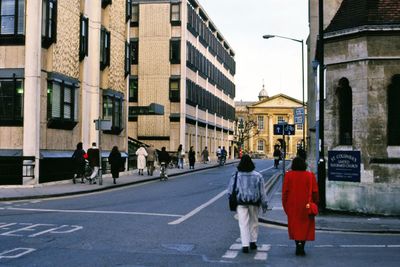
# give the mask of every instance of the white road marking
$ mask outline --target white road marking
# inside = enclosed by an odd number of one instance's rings
[[[21,208],[15,208],[11,207],[6,209],[11,210],[29,211],[44,212],[48,212],[69,213],[82,213],[103,214],[112,214],[133,215],[139,215],[152,216],[173,217],[182,217],[182,215],[171,214],[155,213],[137,212],[117,211],[111,211],[91,210],[67,210],[47,209],[41,209]]]
[[[268,254],[269,253],[263,252],[257,252],[255,256],[254,255],[254,260],[267,260]]]
[[[257,171],[261,173],[262,172],[269,170],[273,168],[273,166],[269,167],[271,168],[267,168],[259,171]]]
[[[17,258],[29,253],[30,253],[36,250],[37,249],[29,248],[14,248],[14,249],[6,251],[1,252],[0,255],[0,259],[5,258]],[[18,254],[14,254],[12,253],[16,253],[19,252]],[[7,255],[10,254],[12,255]]]
[[[347,248],[383,248],[386,246],[384,245],[341,245],[338,247]]]
[[[231,259],[235,258],[238,254],[238,251],[235,251],[229,250],[221,257],[225,258],[229,258]]]
[[[318,248],[331,248],[335,246],[331,245],[316,245],[313,247]]]
[[[82,226],[72,225],[62,225],[62,226],[49,229],[35,234],[29,235],[29,237],[34,237],[45,234],[46,233],[59,234],[63,234],[70,233],[83,229],[83,227]],[[64,228],[68,228],[67,230],[61,231],[60,230]]]
[[[400,245],[387,245],[388,248],[400,248]]]
[[[210,205],[216,201],[223,196],[227,194],[227,190],[224,190],[216,196],[205,203],[196,208],[187,214],[176,220],[168,223],[168,224],[173,225],[179,224],[193,216],[199,212],[203,209]]]
[[[232,250],[240,250],[241,248],[241,244],[232,244],[229,249]]]
[[[262,252],[266,252],[270,250],[271,249],[271,245],[269,244],[264,244],[256,250],[258,250],[258,251]]]

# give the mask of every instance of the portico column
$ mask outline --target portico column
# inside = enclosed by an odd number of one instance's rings
[[[24,111],[23,134],[23,156],[35,156],[34,162],[35,166],[34,171],[35,178],[33,180],[30,178],[24,178],[23,184],[37,184],[39,180],[40,137],[41,90],[41,33],[42,11],[42,0],[31,0],[25,2],[26,4],[25,54],[25,70],[24,93]]]
[[[273,124],[273,117],[272,115],[268,115],[269,127],[269,152],[271,157],[273,156],[274,148],[274,141]]]

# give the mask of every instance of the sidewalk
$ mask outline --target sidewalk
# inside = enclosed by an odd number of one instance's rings
[[[393,217],[358,215],[354,215],[329,211],[319,214],[316,218],[316,230],[330,231],[347,232],[370,233],[387,233],[400,234],[400,217]],[[287,227],[287,218],[282,206],[281,199],[282,194],[281,191],[281,175],[275,179],[279,179],[276,183],[275,189],[270,194],[269,209],[266,214],[262,214],[259,220],[266,223],[281,226]]]
[[[158,169],[154,171],[153,176],[148,176],[146,170],[143,176],[139,175],[137,170],[128,171],[124,173],[120,173],[120,176],[117,180],[117,184],[113,184],[113,180],[110,174],[103,175],[103,185],[95,184],[89,184],[87,181],[85,184],[81,184],[77,179],[77,184],[73,184],[72,180],[53,182],[31,186],[28,185],[24,186],[0,186],[0,201],[10,201],[32,199],[42,198],[57,197],[80,194],[96,192],[144,182],[155,180],[159,180],[160,173]],[[197,162],[194,170],[190,170],[187,164],[184,169],[178,169],[176,168],[167,170],[168,177],[171,177],[184,174],[211,168],[215,168],[219,165],[215,162],[205,164]],[[237,163],[240,161],[236,159],[234,160],[227,160],[226,165]]]

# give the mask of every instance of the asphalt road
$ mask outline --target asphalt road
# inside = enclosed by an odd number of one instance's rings
[[[308,255],[301,258],[294,256],[294,244],[287,239],[287,229],[264,225],[260,226],[259,250],[246,255],[240,252],[239,232],[235,213],[229,211],[225,190],[230,176],[236,168],[231,165],[175,177],[166,182],[155,181],[103,192],[63,198],[13,202],[0,202],[0,261],[0,266],[228,266],[363,266],[367,263],[371,266],[397,266],[400,261],[400,246],[399,236],[385,235],[359,235],[321,232],[317,234],[317,241],[307,244]],[[272,161],[264,160],[256,160],[257,170],[262,172],[266,180],[275,172]]]

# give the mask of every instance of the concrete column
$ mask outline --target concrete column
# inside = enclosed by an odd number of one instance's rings
[[[101,18],[101,1],[95,1],[85,0],[85,14],[89,19],[89,50],[88,55],[84,60],[82,87],[82,139],[84,146],[86,149],[90,147],[92,142],[99,142],[99,131],[96,131],[94,122],[92,122],[101,116],[101,111],[100,99],[101,95],[100,88],[100,40]]]
[[[196,117],[195,132],[195,150],[197,154],[200,151],[198,145],[198,137],[199,139],[198,130],[198,105],[196,105]],[[207,111],[206,114],[208,113]],[[207,125],[206,126],[207,128]]]
[[[42,0],[31,0],[26,2],[26,6],[25,53],[25,70],[24,93],[24,117],[23,140],[23,156],[35,156],[35,167],[34,171],[35,179],[27,178],[24,179],[23,184],[37,184],[39,180],[40,137],[41,90],[41,33],[42,11]]]

